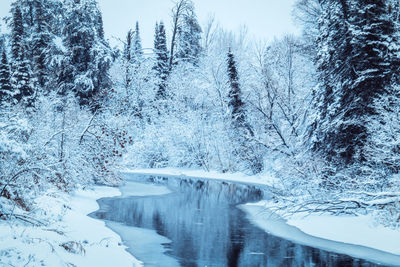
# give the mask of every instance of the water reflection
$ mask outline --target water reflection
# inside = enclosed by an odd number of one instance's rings
[[[254,187],[210,181],[201,181],[162,179],[151,178],[153,182],[167,183],[175,189],[176,193],[160,196],[117,198],[102,199],[100,203],[101,209],[96,213],[97,217],[107,220],[122,223],[129,226],[155,230],[160,235],[167,237],[173,242],[164,245],[167,249],[167,254],[177,259],[182,266],[377,266],[365,261],[296,244],[280,238],[269,235],[262,230],[252,225],[246,218],[244,212],[234,206],[251,201],[256,201],[262,198],[262,191]],[[138,258],[146,263],[151,261],[145,258]],[[166,265],[158,263],[158,266],[167,266]],[[156,254],[149,257],[157,257]]]

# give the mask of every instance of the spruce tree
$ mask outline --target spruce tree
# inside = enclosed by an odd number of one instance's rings
[[[160,25],[156,25],[154,45],[154,49],[156,58],[154,69],[159,80],[157,93],[156,94],[156,99],[166,99],[166,83],[169,73],[169,63],[168,65],[169,60],[168,53],[166,36],[164,23],[160,21]]]
[[[0,64],[0,106],[9,101],[10,101],[10,96],[12,92],[12,89],[10,81],[10,68],[5,50],[3,48]]]
[[[139,24],[140,23],[136,22],[135,31],[133,36],[132,45],[132,51],[133,63],[135,64],[139,64],[143,59],[143,51],[140,34],[139,28]]]
[[[233,53],[229,49],[227,62],[228,70],[229,85],[230,89],[228,95],[229,103],[228,101],[228,106],[230,110],[231,117],[234,128],[238,129],[244,127],[246,124],[246,118],[244,108],[244,104],[242,100],[242,95],[239,83],[239,79],[236,64]]]
[[[31,63],[27,58],[26,47],[26,42],[24,32],[23,19],[21,11],[18,5],[14,7],[13,18],[11,25],[11,46],[13,58],[11,82],[13,88],[13,92],[12,97],[14,98],[14,102],[21,102],[27,107],[32,107],[34,100],[34,86],[32,78]]]
[[[25,53],[23,50],[19,60],[15,63],[13,72],[11,78],[11,82],[13,89],[13,96],[17,102],[21,102],[24,106],[29,107],[33,107],[35,91],[34,89],[34,85],[32,77],[33,76],[30,65],[30,61],[25,58]]]
[[[24,30],[22,14],[20,7],[17,5],[13,10],[11,26],[11,45],[12,57],[14,61],[19,59],[21,55],[24,48]]]
[[[312,148],[317,151],[321,152],[328,161],[334,161],[339,158],[338,154],[343,152],[339,146],[344,146],[338,142],[338,138],[344,138],[337,136],[338,128],[342,127],[339,120],[334,120],[340,110],[339,99],[344,87],[354,79],[350,59],[352,48],[348,20],[348,7],[344,1],[338,1],[328,0],[323,3],[323,8],[319,28],[319,36],[317,41],[318,49],[318,53],[316,61],[319,74],[319,81],[320,85],[314,93],[314,103],[318,113],[311,128],[311,137]]]
[[[96,23],[97,33],[98,37],[103,40],[104,38],[104,30],[103,19],[101,14],[100,11],[97,15],[97,25]]]
[[[100,18],[101,14],[97,6],[96,0],[81,0],[81,1],[67,0],[67,12],[63,31],[64,37],[64,44],[68,49],[67,56],[69,61],[73,68],[71,88],[76,94],[79,99],[81,105],[89,106],[93,109],[96,109],[105,95],[105,90],[109,88],[111,84],[109,76],[109,71],[111,59],[111,50],[106,42],[103,38],[101,29],[102,27]]]
[[[33,47],[33,52],[34,70],[34,74],[40,86],[43,87],[45,86],[49,79],[50,71],[48,65],[49,59],[51,55],[49,55],[51,51],[50,46],[52,39],[52,35],[50,31],[49,25],[50,25],[48,10],[47,11],[43,0],[34,0],[34,7],[35,11],[34,16],[34,27],[32,39]]]
[[[368,125],[371,119],[377,112],[374,107],[375,100],[386,94],[391,86],[392,81],[396,80],[399,70],[399,59],[396,45],[398,41],[393,19],[389,12],[387,1],[381,0],[376,1],[370,0],[364,1],[358,0],[344,1],[324,0],[320,27],[318,65],[320,85],[315,94],[315,100],[319,113],[313,125],[312,138],[313,148],[322,153],[328,161],[337,166],[349,166],[356,163],[364,163],[367,159],[364,152],[365,143],[373,133],[368,130]]]
[[[132,78],[131,75],[132,75],[131,71],[132,67],[131,65],[132,61],[132,38],[133,34],[132,30],[129,30],[127,34],[126,39],[123,56],[123,60],[125,67],[125,86],[127,90],[130,86]]]
[[[228,105],[231,119],[230,136],[234,144],[233,154],[239,161],[237,166],[243,166],[241,170],[252,174],[256,174],[262,171],[263,167],[263,156],[258,152],[260,151],[257,146],[252,140],[254,133],[249,123],[248,123],[245,109],[245,105],[242,99],[242,93],[239,81],[239,75],[237,69],[237,64],[233,54],[230,49],[227,56],[227,70],[229,87],[228,98]]]

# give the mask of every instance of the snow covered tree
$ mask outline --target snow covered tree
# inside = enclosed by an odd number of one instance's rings
[[[376,101],[392,93],[393,83],[398,83],[399,64],[398,43],[399,45],[398,34],[393,19],[390,13],[387,1],[354,1],[324,1],[320,23],[320,32],[318,42],[318,59],[319,84],[314,93],[314,102],[318,113],[312,126],[312,142],[314,150],[319,151],[329,161],[325,181],[328,185],[334,174],[343,172],[345,178],[368,176],[362,166],[372,166],[370,148],[376,132],[371,127],[377,117],[383,116],[384,109],[376,107]]]
[[[97,33],[98,37],[103,40],[105,36],[104,35],[104,31],[103,18],[101,14],[98,14],[97,17],[97,24],[96,22]]]
[[[188,2],[186,6],[186,11],[182,19],[182,23],[178,26],[177,43],[177,50],[175,60],[177,63],[182,62],[189,62],[195,65],[197,64],[202,50],[201,45],[201,38],[202,30],[199,24],[194,10],[194,6],[192,2]]]
[[[75,91],[80,100],[81,105],[89,105],[95,108],[99,105],[99,100],[104,97],[104,91],[110,87],[109,71],[111,58],[111,52],[108,45],[99,33],[102,27],[100,18],[101,14],[98,8],[96,0],[87,0],[75,1],[69,0],[66,5],[67,11],[63,33],[64,33],[64,41],[65,45],[68,49],[67,56],[69,61],[73,68],[72,78],[74,80],[70,82],[71,90]]]
[[[374,134],[369,135],[365,146],[365,150],[367,161],[362,170],[365,177],[370,177],[368,183],[381,186],[393,186],[390,182],[389,178],[394,174],[397,174],[400,170],[400,105],[399,88],[393,88],[391,94],[386,94],[375,100],[373,104],[376,114],[372,116],[370,123],[368,125],[368,130]]]
[[[128,90],[129,87],[132,79],[131,75],[132,75],[131,71],[132,67],[131,65],[132,59],[132,37],[133,33],[132,30],[129,30],[127,34],[126,39],[124,46],[123,57],[123,62],[125,70],[125,88]]]
[[[41,0],[34,0],[33,5],[35,10],[34,17],[34,27],[32,35],[33,56],[34,66],[34,74],[40,86],[43,88],[47,83],[51,74],[48,65],[51,52],[50,48],[52,40],[52,35],[50,25],[51,22],[49,12],[51,12],[48,6],[46,6],[47,1]]]
[[[169,60],[166,39],[165,27],[163,22],[158,23],[160,24],[156,24],[155,32],[154,47],[155,56],[156,56],[154,69],[156,73],[158,80],[158,90],[156,94],[156,99],[164,99],[166,96],[166,82],[169,74],[169,70],[168,61]]]
[[[238,158],[238,165],[244,165],[242,171],[248,172],[254,174],[261,172],[263,168],[263,156],[259,153],[258,145],[253,143],[252,141],[254,134],[253,130],[248,122],[242,92],[240,86],[237,65],[233,54],[230,49],[227,55],[227,69],[229,85],[228,100],[228,105],[231,122],[231,137],[234,142],[235,149],[234,150],[234,156]]]
[[[349,61],[351,50],[349,35],[347,11],[347,6],[342,6],[343,2],[335,1],[325,1],[322,14],[319,33],[317,63],[319,71],[320,81],[320,85],[315,93],[315,98],[314,102],[319,113],[312,126],[312,144],[314,149],[322,152],[326,156],[328,160],[332,160],[340,149],[336,146],[340,144],[335,136],[336,126],[333,121],[336,112],[340,109],[337,104],[338,94],[340,94],[341,88],[344,84],[349,82],[349,74],[352,74],[351,66],[348,61]]]
[[[32,79],[31,62],[27,59],[26,52],[26,44],[25,40],[24,31],[23,20],[21,11],[18,5],[14,9],[12,21],[11,26],[11,47],[13,58],[11,81],[13,89],[13,94],[14,102],[18,102],[22,101],[25,106],[29,107],[33,106],[35,90],[34,89],[34,84]]]
[[[239,83],[239,79],[236,64],[233,53],[229,49],[228,56],[228,62],[227,60],[228,68],[228,73],[230,90],[228,95],[229,101],[228,106],[230,110],[230,113],[233,125],[235,128],[239,128],[246,127],[246,117],[244,108],[244,104],[242,100],[242,94]]]
[[[193,0],[180,0],[176,2],[172,12],[173,29],[172,33],[169,62],[170,70],[172,66],[180,61],[190,62],[196,64],[201,51],[201,45],[200,43],[202,30],[199,24],[195,13]]]
[[[10,101],[10,97],[12,93],[12,89],[10,81],[10,68],[5,50],[3,48],[0,64],[0,107],[9,101]]]
[[[13,11],[12,17],[11,28],[11,48],[13,60],[18,60],[22,54],[22,50],[24,50],[24,23],[23,21],[21,9],[17,6],[16,6]]]
[[[15,63],[13,72],[11,78],[11,83],[13,87],[14,94],[14,98],[19,102],[21,102],[24,106],[32,108],[33,106],[35,95],[35,86],[33,82],[33,74],[31,70],[30,63],[25,57],[23,50],[22,54],[18,61]]]
[[[140,64],[143,59],[143,50],[142,45],[139,28],[139,24],[137,21],[136,24],[132,42],[132,59],[134,64]]]
[[[131,29],[127,32],[126,40],[124,44],[124,48],[123,55],[125,60],[129,62],[131,61],[132,55],[132,41],[133,33]]]

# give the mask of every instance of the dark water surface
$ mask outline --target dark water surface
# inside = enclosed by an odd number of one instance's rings
[[[144,182],[150,182],[167,186],[174,192],[166,195],[156,196],[106,198],[99,200],[100,210],[94,213],[95,217],[106,220],[108,226],[121,235],[124,242],[130,248],[129,252],[148,266],[251,266],[379,266],[360,259],[355,259],[351,257],[301,245],[271,235],[250,223],[244,212],[236,207],[239,204],[261,200],[266,194],[261,190],[253,186],[217,181],[198,180],[129,175],[129,179]],[[150,241],[155,235],[153,231],[166,238],[154,242]]]

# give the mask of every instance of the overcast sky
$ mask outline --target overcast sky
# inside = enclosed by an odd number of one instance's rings
[[[292,6],[295,0],[194,0],[196,11],[200,24],[204,25],[209,15],[214,14],[217,22],[224,28],[235,31],[239,29],[241,25],[246,25],[250,36],[258,39],[269,40],[287,33],[298,33],[299,31],[293,23],[291,14],[292,10]],[[99,0],[100,9],[102,10],[106,35],[110,40],[113,45],[117,43],[113,37],[124,39],[129,28],[134,28],[136,21],[139,21],[144,47],[151,47],[153,43],[154,27],[156,21],[163,20],[167,27],[167,35],[169,35],[170,29],[170,17],[173,4],[172,0]],[[3,17],[8,14],[12,0],[0,0],[0,16]]]

